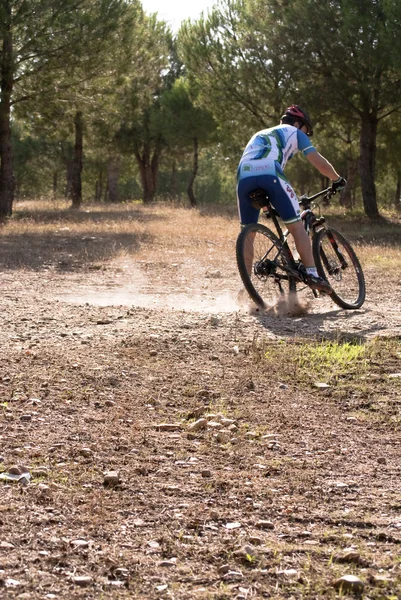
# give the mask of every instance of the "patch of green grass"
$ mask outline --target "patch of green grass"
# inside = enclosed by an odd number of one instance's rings
[[[328,374],[332,377],[347,374],[356,368],[361,368],[364,370],[366,366],[366,346],[359,344],[353,344],[349,342],[328,342],[324,341],[314,345],[305,345],[303,349],[299,354],[297,364],[298,369],[302,372],[312,373],[318,377],[324,377]]]
[[[368,362],[368,350],[366,345],[357,342],[325,341],[300,341],[299,343],[291,344],[289,349],[288,344],[281,344],[271,349],[267,349],[265,353],[265,360],[269,362],[277,362],[283,367],[283,374],[286,380],[300,385],[307,384],[309,388],[311,381],[328,382],[351,374],[360,376],[366,373]]]
[[[327,398],[331,398],[342,405],[344,411],[360,418],[386,424],[393,429],[398,429],[401,425],[401,336],[389,338],[379,337],[366,341],[360,339],[340,338],[332,340],[323,340],[295,339],[271,343],[264,342],[249,349],[259,367],[267,371],[271,378],[286,384],[293,388],[301,390],[313,390],[317,393],[324,393]]]
[[[401,339],[397,338],[376,338],[365,343],[361,339],[349,340],[309,340],[297,339],[263,346],[263,360],[271,372],[279,374],[282,381],[286,381],[302,388],[306,383],[310,387],[311,382],[324,381],[334,384],[340,384],[342,380],[365,387],[371,390],[372,384],[387,395],[389,386],[401,384],[401,377],[394,377],[395,373],[401,372]]]

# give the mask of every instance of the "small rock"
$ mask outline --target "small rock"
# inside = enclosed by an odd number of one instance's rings
[[[104,473],[104,478],[103,485],[107,487],[115,487],[119,485],[120,483],[120,476],[118,471],[109,471]]]
[[[215,438],[218,443],[224,444],[229,442],[230,438],[230,437],[229,433],[221,431],[216,434]]]
[[[17,580],[10,578],[9,578],[4,581],[5,587],[16,587],[22,584],[21,583],[21,582]]]
[[[112,400],[109,399],[105,401],[105,406],[110,407],[115,406],[116,404],[116,402]]]
[[[188,428],[191,432],[199,431],[206,428],[208,424],[208,423],[207,419],[203,418],[201,418],[196,421],[195,422],[190,424]]]
[[[223,579],[227,581],[240,581],[243,579],[243,575],[241,571],[233,571],[229,570],[224,576],[223,574]]]
[[[204,478],[210,478],[212,476],[212,472],[210,470],[204,469],[206,470],[201,471],[201,476]]]
[[[114,574],[116,577],[120,577],[123,579],[127,579],[129,575],[129,571],[127,568],[121,567],[117,567],[119,568],[115,569]]]
[[[225,528],[230,530],[240,528],[242,527],[241,523],[237,522],[229,522],[225,524]]]
[[[258,529],[263,529],[272,530],[274,529],[274,525],[271,521],[265,520],[261,520],[256,523],[256,527],[260,528]]]
[[[224,575],[228,573],[230,570],[230,568],[228,564],[223,564],[225,565],[221,565],[218,569],[218,573],[221,575]]]
[[[14,545],[11,543],[5,541],[1,541],[0,544],[0,549],[14,549]]]
[[[20,420],[23,422],[30,422],[32,419],[32,415],[28,414],[27,414],[20,416]]]
[[[225,417],[223,417],[220,419],[220,423],[225,427],[230,427],[231,425],[235,425],[236,427],[236,422],[234,419],[230,419]]]
[[[168,432],[177,431],[181,429],[181,424],[179,423],[160,423],[162,424],[155,425],[155,429],[159,431],[166,431]]]
[[[308,538],[312,536],[312,532],[306,530],[304,531],[303,531],[299,533],[299,537]]]
[[[41,483],[37,486],[44,496],[50,492],[50,488],[49,486],[42,483]]]
[[[255,536],[250,536],[249,539],[250,544],[255,546],[259,546],[263,545],[263,539],[259,537]]]
[[[222,278],[222,276],[221,271],[217,270],[213,270],[215,271],[209,271],[206,273],[206,277],[208,278],[217,279]]]
[[[74,585],[75,584],[81,587],[86,587],[92,584],[93,580],[92,577],[88,576],[77,576],[73,578]]]
[[[79,454],[84,457],[87,458],[89,458],[93,456],[93,452],[90,448],[84,447],[79,450]]]
[[[221,319],[220,318],[216,316],[212,316],[211,318],[210,316],[210,323],[211,325],[216,327],[220,325],[221,321]],[[212,358],[213,360],[213,355]]]
[[[177,566],[176,565],[177,559],[175,558],[171,558],[173,559],[160,561],[157,565],[159,567],[168,568]]]
[[[28,469],[25,467],[21,465],[17,465],[19,466],[12,466],[8,471],[9,474],[16,475],[21,475],[28,472]]]
[[[249,563],[256,559],[256,549],[251,545],[245,545],[238,550],[234,552],[234,556],[243,560],[244,562]]]
[[[194,418],[197,419],[202,416],[205,411],[205,407],[201,406],[196,408],[187,415],[187,420],[194,419]]]
[[[89,541],[81,539],[76,539],[78,540],[73,540],[69,543],[73,546],[77,548],[84,548],[89,546]]]
[[[361,561],[361,557],[359,553],[352,549],[351,550],[347,549],[346,550],[342,555],[338,557],[338,561],[344,563],[354,563],[359,564]]]
[[[378,464],[386,465],[387,463],[387,461],[385,457],[379,457],[377,460]]]
[[[350,593],[358,594],[362,593],[364,588],[364,584],[357,576],[351,575],[345,575],[340,578],[334,582],[333,587],[337,590],[341,591],[343,593],[347,593],[352,592]]]
[[[217,429],[222,427],[221,423],[219,422],[210,420],[207,424],[207,427],[211,429]]]
[[[286,577],[295,577],[299,574],[298,573],[296,569],[286,569],[284,570],[278,571],[277,575],[283,575]]]
[[[248,439],[255,439],[259,436],[258,435],[257,433],[253,431],[248,431],[250,432],[245,433],[245,437]]]

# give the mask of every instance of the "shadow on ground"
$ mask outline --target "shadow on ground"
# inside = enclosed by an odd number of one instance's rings
[[[26,269],[36,271],[47,269],[53,269],[63,271],[71,271],[98,266],[112,259],[121,253],[136,254],[143,243],[150,243],[152,237],[148,234],[108,232],[97,233],[89,232],[69,233],[64,235],[60,233],[32,233],[12,234],[0,238],[0,270],[13,270]]]
[[[339,308],[335,308],[329,312],[308,314],[301,316],[276,316],[270,311],[253,313],[255,317],[263,327],[279,337],[284,337],[289,338],[294,337],[320,341],[327,340],[334,341],[363,343],[378,334],[383,330],[383,325],[370,323],[366,318],[371,311],[367,308],[363,308],[353,311],[346,311]],[[360,321],[361,316],[365,317],[364,320],[364,327],[355,331],[349,331],[350,326],[357,320]],[[326,329],[329,322],[331,329]]]
[[[93,223],[97,224],[115,222],[135,222],[144,223],[152,221],[164,220],[162,216],[150,212],[146,212],[141,206],[141,210],[123,206],[121,210],[113,209],[98,210],[89,208],[80,210],[64,209],[37,209],[33,206],[31,211],[24,207],[14,212],[12,219],[14,221],[25,221],[43,224],[51,224],[60,225],[60,223],[71,224],[89,224]]]
[[[16,210],[10,223],[10,230],[5,229],[3,236],[0,228],[0,269],[7,270],[27,269],[36,271],[46,269],[52,269],[64,271],[72,271],[97,266],[112,259],[122,253],[135,254],[143,243],[150,243],[153,239],[150,234],[124,230],[118,232],[118,224],[131,224],[143,223],[163,220],[163,216],[129,207],[121,207],[121,209],[89,210],[78,211],[69,209],[36,209],[33,205],[32,210],[24,206]],[[55,225],[54,231],[39,229],[43,225],[48,226]],[[38,231],[34,230],[37,223]]]

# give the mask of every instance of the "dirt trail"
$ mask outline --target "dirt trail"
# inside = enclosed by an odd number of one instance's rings
[[[308,315],[295,317],[254,314],[236,303],[239,281],[232,261],[220,273],[183,261],[179,263],[118,260],[105,270],[21,272],[2,273],[2,295],[0,389],[3,406],[0,446],[4,469],[20,464],[36,474],[28,485],[0,484],[0,596],[6,598],[216,598],[337,598],[333,581],[349,572],[363,580],[367,598],[400,597],[399,549],[401,543],[400,430],[350,416],[328,390],[303,393],[264,371],[251,354],[261,340],[337,337],[344,333],[367,341],[375,336],[400,336],[399,283],[395,278],[384,291],[373,272],[367,272],[367,302],[360,311],[342,311],[327,299],[312,300]],[[110,489],[103,486],[105,471],[119,471],[120,484]],[[191,422],[203,417],[210,423],[191,432]]]

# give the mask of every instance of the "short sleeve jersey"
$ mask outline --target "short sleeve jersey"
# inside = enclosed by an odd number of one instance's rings
[[[269,163],[284,170],[287,162],[299,151],[306,155],[317,150],[310,142],[310,138],[306,134],[295,127],[287,124],[283,124],[257,132],[248,143],[242,155],[240,164],[249,163],[255,161],[262,161],[257,163],[259,165]]]

